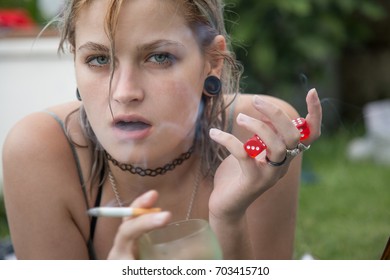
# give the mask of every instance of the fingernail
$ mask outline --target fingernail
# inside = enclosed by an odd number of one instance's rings
[[[319,96],[317,91],[316,88],[312,88],[309,92],[307,96],[308,98],[308,100],[310,100],[314,101],[319,99]]]
[[[318,95],[316,88],[312,88],[309,92],[312,92],[312,94]]]
[[[215,128],[211,128],[209,132],[209,134],[211,137],[216,136],[218,136],[221,132],[220,130]]]
[[[241,113],[239,113],[237,117],[237,120],[241,122],[247,122],[248,120],[248,116],[245,115]]]
[[[155,192],[155,190],[151,190],[147,191],[147,192],[143,194],[142,201],[144,202],[148,202],[154,194]]]
[[[165,223],[167,219],[170,214],[171,213],[164,211],[166,212],[161,212],[156,214],[152,214],[154,215],[153,219],[153,223],[156,225],[160,225]]]
[[[254,95],[253,100],[256,105],[262,105],[263,104],[263,100],[257,95]]]

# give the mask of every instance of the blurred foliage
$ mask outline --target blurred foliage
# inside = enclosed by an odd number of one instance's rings
[[[38,23],[42,21],[42,19],[41,15],[37,6],[37,0],[0,0],[0,8],[20,8],[25,9],[34,20]]]
[[[0,194],[0,240],[4,237],[8,236],[9,234],[9,230],[7,220],[5,207],[3,198],[1,192]]]
[[[245,65],[244,82],[243,88],[251,92],[272,92],[285,91],[290,86],[299,84],[299,74],[308,74],[309,78],[322,79],[326,72],[325,65],[331,60],[337,60],[344,47],[362,44],[371,37],[370,28],[367,23],[382,20],[387,16],[387,12],[378,0],[260,0],[226,0],[226,16],[228,20],[228,30],[232,35],[233,42],[238,59]]]

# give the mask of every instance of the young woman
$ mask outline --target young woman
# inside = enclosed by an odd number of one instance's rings
[[[4,173],[4,193],[11,234],[17,259],[137,259],[137,240],[142,234],[177,220],[199,218],[208,220],[220,243],[225,259],[288,259],[292,257],[301,161],[296,155],[320,136],[321,110],[319,99],[314,89],[307,94],[308,113],[306,120],[310,130],[310,137],[300,143],[300,133],[290,120],[300,117],[291,106],[271,96],[238,94],[240,68],[231,51],[223,20],[223,3],[218,0],[113,0],[107,1],[73,0],[67,2],[61,22],[62,39],[60,48],[69,47],[74,56],[78,100],[27,116],[12,129],[4,145],[3,157]],[[131,218],[90,218],[85,211],[94,206],[106,206],[114,203],[124,206],[148,208],[158,206],[164,211]],[[266,145],[266,150],[254,158],[247,155],[243,144],[256,133]]]

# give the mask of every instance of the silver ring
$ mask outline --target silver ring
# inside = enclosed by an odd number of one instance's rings
[[[302,152],[303,152],[309,149],[311,145],[307,146],[301,143],[299,143],[295,149],[286,149],[286,155],[289,157],[294,157],[301,153]]]
[[[280,162],[274,162],[270,160],[269,159],[267,155],[265,158],[268,165],[272,166],[273,167],[279,167],[283,165],[286,161],[287,160],[287,156],[285,156],[285,158]]]
[[[299,143],[297,147],[301,152],[303,152],[309,149],[310,149],[310,145],[307,146],[302,143]]]

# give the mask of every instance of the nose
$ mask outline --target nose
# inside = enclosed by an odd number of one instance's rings
[[[117,67],[114,73],[111,90],[112,94],[112,99],[118,103],[127,104],[133,102],[142,101],[144,98],[144,91],[142,87],[142,83],[141,79],[140,74],[136,69],[129,67]]]

